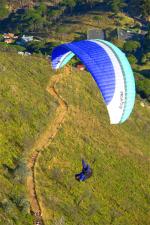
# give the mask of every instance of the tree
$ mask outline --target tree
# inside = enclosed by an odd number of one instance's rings
[[[2,18],[8,15],[8,10],[6,6],[7,6],[6,2],[7,4],[6,0],[0,0],[0,18]]]
[[[45,4],[43,3],[41,3],[37,9],[37,10],[41,16],[45,16],[46,14],[47,8]]]
[[[69,9],[70,12],[72,13],[73,8],[75,7],[77,2],[75,1],[77,0],[63,0],[61,3],[62,6],[64,6]]]
[[[128,2],[128,9],[129,13],[133,16],[141,16],[146,19],[150,16],[150,0],[131,0],[129,1]]]
[[[142,56],[141,63],[143,64],[147,64],[145,63],[150,62],[150,52],[147,53]]]
[[[109,9],[110,10],[115,13],[117,13],[122,10],[125,6],[126,5],[123,0],[107,0],[106,3]]]
[[[146,98],[150,103],[150,80],[149,78],[145,78],[142,74],[136,73],[135,72],[136,78],[136,85],[137,93],[139,93],[142,98]]]
[[[141,12],[142,16],[146,19],[150,16],[150,0],[143,0],[141,3]]]
[[[137,60],[135,56],[133,55],[129,55],[128,58],[129,62],[133,65],[137,63]]]
[[[134,53],[138,50],[137,49],[141,47],[140,43],[139,42],[130,40],[130,41],[125,42],[124,46],[123,47],[124,51],[126,51],[128,53]]]
[[[27,45],[27,49],[28,51],[37,53],[41,53],[42,49],[43,47],[44,49],[45,43],[44,42],[38,41],[31,41],[33,42],[29,42]]]
[[[143,43],[143,52],[145,53],[150,52],[150,28],[148,32],[146,35],[145,35]]]
[[[127,6],[128,4],[128,12],[133,16],[139,16],[141,14],[141,10],[140,5],[141,7],[141,1],[143,0],[129,0]]]
[[[62,14],[62,10],[60,9],[56,9],[52,10],[49,10],[48,12],[48,16],[49,20],[54,21],[55,21],[60,18],[60,17]]]
[[[79,5],[83,5],[87,7],[85,8],[91,8],[92,9],[94,5],[97,1],[95,0],[84,0],[82,1],[78,0],[77,3]]]
[[[23,17],[22,24],[25,27],[23,28],[27,28],[29,30],[34,31],[43,27],[45,22],[46,22],[46,19],[40,15],[40,14],[37,10],[33,8],[34,9],[30,9],[26,10],[26,11]]]

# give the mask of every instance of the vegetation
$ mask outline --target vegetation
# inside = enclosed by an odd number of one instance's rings
[[[146,72],[145,70],[145,73],[143,75],[139,73],[136,74],[137,86],[137,91],[142,97],[146,99],[150,102],[150,78],[149,71]]]
[[[6,0],[0,0],[0,18],[3,18],[8,15],[9,12],[6,6]]]
[[[107,2],[106,0],[106,5],[107,3],[108,7],[112,12],[117,13],[121,11],[121,9],[123,9],[126,4],[125,5],[125,1],[121,0],[108,0]]]
[[[138,50],[137,49],[141,47],[139,42],[135,41],[126,41],[124,45],[124,51],[126,51],[128,53],[134,53]]]
[[[107,113],[99,93],[88,72],[78,72],[74,67],[79,60],[74,58],[71,63],[73,70],[70,76],[64,76],[61,83],[57,84],[57,89],[60,94],[67,102],[69,106],[69,110],[66,121],[51,145],[42,152],[36,167],[36,181],[37,193],[42,209],[45,225],[63,224],[72,225],[85,225],[104,224],[127,225],[150,224],[149,212],[150,194],[149,188],[150,132],[149,108],[150,96],[150,38],[149,21],[150,8],[149,0],[111,0],[107,1],[91,0],[62,0],[58,1],[30,0],[0,0],[0,26],[1,32],[12,32],[19,35],[28,34],[43,37],[36,41],[32,41],[23,46],[4,43],[2,33],[0,37],[0,145],[0,170],[1,174],[0,187],[0,224],[14,225],[28,225],[33,224],[33,219],[30,213],[30,206],[25,183],[28,172],[26,159],[34,142],[46,126],[48,122],[52,123],[58,103],[46,92],[46,86],[51,75],[50,66],[45,55],[51,55],[53,47],[64,42],[85,39],[88,30],[92,28],[105,29],[106,37],[124,51],[133,67],[136,80],[137,99],[134,112],[126,123],[119,126],[110,126]],[[81,157],[88,161],[93,169],[93,177],[84,183],[78,183],[74,178],[74,174],[81,170]],[[126,30],[135,32],[134,38],[127,40],[119,39],[115,28],[122,28]],[[33,55],[27,57],[17,55],[17,51],[30,51]],[[143,98],[145,107],[140,106]],[[148,31],[145,35],[140,33],[144,30]],[[129,15],[135,16],[132,19]]]
[[[9,45],[7,43],[1,42],[0,43],[0,51],[3,52],[12,52],[17,53],[19,51],[24,51],[27,49],[25,47],[13,44]]]
[[[135,109],[128,121],[120,126],[114,126],[110,125],[106,109],[94,82],[91,77],[87,72],[80,73],[73,69],[70,77],[65,76],[61,83],[57,84],[57,89],[61,95],[68,103],[70,109],[65,123],[52,143],[43,153],[38,160],[39,167],[37,167],[37,184],[38,195],[42,204],[43,217],[46,225],[55,224],[59,224],[61,220],[68,225],[85,224],[93,225],[94,224],[135,224],[143,224],[147,225],[150,223],[149,216],[149,178],[149,159],[150,155],[149,151],[150,139],[149,112],[148,105],[143,110],[138,99],[136,102]],[[86,159],[93,169],[93,177],[82,183],[78,183],[73,176],[81,170],[81,158]]]
[[[28,173],[26,166],[26,155],[28,152],[37,136],[42,130],[53,116],[57,107],[57,102],[53,101],[53,99],[45,90],[50,75],[49,64],[45,59],[38,57],[26,57],[21,57],[14,53],[0,52],[0,109],[0,147],[0,170],[1,174],[0,185],[0,224],[16,224],[20,225],[25,224],[27,225],[32,224],[32,218],[30,214],[30,207],[27,196],[25,185],[26,174]]]
[[[0,24],[2,30],[8,31],[12,31],[17,33],[28,32],[37,32],[41,31],[44,32],[50,31],[54,23],[57,22],[65,16],[69,14],[76,14],[91,11],[91,9],[99,9],[99,13],[100,12],[106,9],[105,5],[107,5],[107,10],[108,10],[116,14],[123,10],[126,11],[128,10],[131,15],[142,15],[143,18],[147,20],[150,12],[150,7],[149,0],[139,0],[139,4],[134,0],[127,1],[123,0],[102,0],[104,1],[92,0],[88,1],[86,0],[82,1],[76,0],[62,0],[57,3],[53,2],[51,6],[43,1],[36,1],[36,3],[32,1],[19,1],[18,7],[19,9],[14,12],[10,13],[7,18],[3,19]],[[1,0],[0,5],[0,18],[6,17],[8,9],[7,9],[11,1]],[[29,7],[23,8],[25,4]],[[23,5],[20,10],[20,6]],[[139,5],[139,7],[136,6]]]

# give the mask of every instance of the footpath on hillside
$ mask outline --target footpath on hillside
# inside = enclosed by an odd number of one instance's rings
[[[34,217],[34,224],[40,225],[44,225],[44,222],[42,218],[42,212],[40,204],[38,198],[36,188],[36,170],[38,159],[41,153],[42,155],[42,150],[50,145],[53,139],[56,135],[64,121],[66,113],[67,113],[68,109],[68,105],[58,93],[55,87],[56,83],[58,83],[61,79],[63,75],[64,74],[55,74],[57,75],[53,76],[49,83],[47,87],[47,91],[58,101],[59,105],[56,111],[55,117],[53,121],[48,124],[47,127],[44,132],[40,134],[40,135],[35,142],[31,150],[32,153],[29,158],[28,161],[27,165],[30,172],[29,176],[27,178],[27,185],[28,193],[30,204],[30,210]],[[70,73],[70,69],[66,67],[65,71],[65,75],[66,75]]]

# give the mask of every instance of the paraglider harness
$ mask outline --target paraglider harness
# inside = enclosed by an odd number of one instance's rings
[[[78,174],[75,174],[75,179],[78,181],[84,181],[90,177],[92,176],[92,170],[88,164],[87,165],[83,159],[82,160],[82,172]]]

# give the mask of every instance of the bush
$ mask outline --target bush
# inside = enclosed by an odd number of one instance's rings
[[[45,44],[45,42],[41,41],[31,41],[33,42],[29,42],[26,47],[28,51],[37,53],[41,53],[42,48],[44,48]]]
[[[132,64],[133,65],[137,63],[137,60],[135,56],[134,55],[130,55],[129,54],[128,59],[131,65]]]
[[[145,53],[150,52],[150,29],[147,34],[145,36],[143,42],[143,48]]]
[[[12,44],[8,44],[4,42],[0,42],[0,49],[1,51],[14,52],[23,51],[26,49],[24,47],[17,45]]]
[[[24,183],[27,175],[28,174],[28,170],[26,164],[25,159],[23,160],[24,159],[20,160],[18,161],[20,162],[18,162],[16,167],[14,171],[14,176],[15,180],[21,183]]]
[[[57,183],[61,178],[62,174],[60,169],[58,168],[53,168],[51,171],[51,179],[55,180]]]
[[[136,41],[130,41],[132,40],[125,42],[124,46],[123,47],[124,51],[128,53],[134,53],[138,50],[137,49],[141,47],[140,43]]]
[[[150,52],[147,53],[142,56],[141,62],[142,64],[146,64],[146,63],[150,62]]]
[[[13,205],[12,202],[8,199],[3,199],[0,203],[0,208],[1,208],[7,213],[12,210],[10,209],[13,209]]]
[[[138,95],[139,93],[141,97],[144,98],[146,98],[150,103],[150,79],[144,77],[142,74],[136,73],[136,88]]]
[[[2,42],[4,40],[3,35],[4,34],[0,34],[0,42]]]

